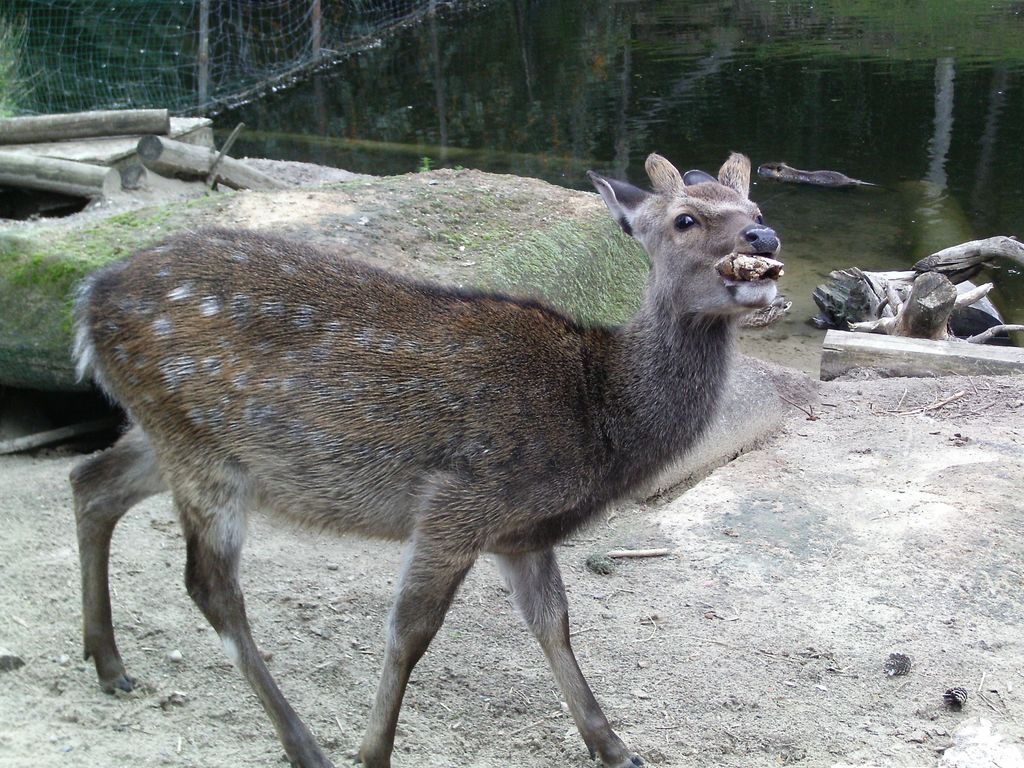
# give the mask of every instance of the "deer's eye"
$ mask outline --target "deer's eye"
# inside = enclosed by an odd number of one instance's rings
[[[762,227],[765,223],[765,219],[760,213],[756,216],[755,220],[758,225],[762,225]]]
[[[683,231],[697,224],[697,220],[692,216],[688,214],[681,214],[675,218],[674,224],[676,229],[680,231]]]

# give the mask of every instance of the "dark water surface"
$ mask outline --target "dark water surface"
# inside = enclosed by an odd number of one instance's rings
[[[869,269],[901,269],[934,250],[970,239],[1000,234],[1024,235],[1024,2],[833,0],[813,2],[695,1],[500,0],[469,11],[447,12],[399,32],[292,87],[219,116],[218,126],[226,131],[241,119],[248,126],[237,152],[326,164],[377,174],[409,172],[422,167],[462,166],[538,177],[573,188],[589,188],[584,173],[589,167],[644,184],[643,160],[656,150],[683,168],[715,169],[731,150],[744,151],[757,164],[781,159],[798,168],[836,170],[881,185],[876,189],[825,189],[758,180],[751,192],[783,239],[788,272],[782,288],[795,301],[792,317],[766,334],[766,339],[790,338],[810,348],[822,335],[804,322],[815,311],[809,293],[832,269],[854,265]],[[993,298],[1011,321],[1024,322],[1024,267],[1008,265],[988,276],[998,288]]]

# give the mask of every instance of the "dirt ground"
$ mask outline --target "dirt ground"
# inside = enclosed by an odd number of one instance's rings
[[[1024,461],[1024,380],[1009,378],[855,381],[823,385],[813,421],[795,407],[771,441],[719,468],[689,489],[615,509],[607,518],[559,548],[578,658],[617,732],[650,765],[702,768],[763,766],[1024,768],[1024,630],[1024,514],[1020,503]],[[67,473],[78,458],[66,452],[0,457],[0,646],[24,660],[24,667],[0,673],[0,765],[5,768],[151,766],[249,767],[284,765],[283,752],[252,692],[228,662],[214,633],[184,593],[184,543],[166,495],[146,501],[125,517],[114,535],[111,570],[115,627],[126,664],[139,683],[133,694],[103,695],[90,662],[82,661],[77,554]],[[402,554],[398,545],[321,535],[256,516],[251,524],[242,576],[255,636],[281,686],[337,765],[347,765],[362,735],[382,662],[383,628]],[[395,767],[592,766],[539,650],[512,608],[492,562],[485,557],[469,575],[439,635],[415,672],[400,719]],[[420,237],[401,247],[407,258],[456,275],[467,256],[457,246]],[[371,210],[337,211],[338,228],[325,238],[369,250],[379,233]],[[618,548],[668,547],[670,556],[619,561],[614,573],[599,576],[584,565],[588,555]],[[331,201],[287,191],[271,211],[253,202],[254,223]],[[813,357],[747,336],[746,350],[813,370]],[[965,726],[984,731],[987,724],[1004,742],[972,753],[970,744],[947,750]],[[882,667],[893,651],[912,657],[910,674],[889,678]],[[954,685],[966,687],[969,698],[962,712],[945,707],[942,693]],[[426,216],[407,229],[442,226]]]
[[[681,766],[935,766],[958,726],[981,716],[1006,738],[1001,758],[947,765],[1021,767],[1024,736],[1024,565],[1024,514],[1019,503],[1024,464],[1024,383],[1019,378],[847,381],[824,385],[814,421],[795,410],[780,436],[714,472],[682,495],[619,507],[610,517],[558,549],[571,602],[575,646],[585,672],[619,734],[651,764]],[[0,643],[24,659],[25,667],[0,674],[0,762],[5,766],[261,766],[282,764],[283,754],[265,716],[182,588],[184,546],[166,495],[143,503],[123,520],[114,538],[112,565],[115,623],[126,664],[141,684],[131,695],[104,696],[80,653],[77,558],[67,474],[75,457],[52,453],[0,458]],[[359,742],[380,669],[383,625],[401,555],[399,546],[294,530],[259,517],[253,520],[242,573],[255,633],[282,687],[336,762],[344,765]],[[416,670],[401,717],[395,766],[592,766],[561,701],[541,654],[512,609],[492,563],[484,558],[471,573],[436,641]],[[621,561],[612,575],[595,575],[583,563],[591,552],[668,546],[672,556]],[[882,666],[892,651],[910,655],[913,665],[907,676],[887,677]],[[941,694],[957,684],[970,694],[961,713],[945,707]]]

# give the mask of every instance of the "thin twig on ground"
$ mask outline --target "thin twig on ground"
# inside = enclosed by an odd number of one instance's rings
[[[607,552],[606,556],[610,558],[641,558],[660,557],[670,555],[674,552],[667,548],[659,548],[657,549],[638,549],[634,550],[628,549],[612,550]]]
[[[810,406],[804,407],[794,402],[779,394],[778,397],[784,402],[796,408],[807,415],[807,420],[814,421],[818,420],[819,417],[814,414],[813,410]]]
[[[963,397],[967,394],[966,390],[960,390],[949,396],[925,406],[913,409],[902,411],[886,411],[886,413],[894,415],[912,415],[937,410]]]

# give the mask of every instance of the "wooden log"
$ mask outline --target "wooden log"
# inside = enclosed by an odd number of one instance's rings
[[[997,258],[1007,259],[1024,266],[1024,244],[1012,237],[996,236],[981,240],[973,240],[943,249],[920,260],[912,267],[917,271],[940,271],[951,277],[955,282],[959,282],[979,270],[985,263]]]
[[[900,336],[937,340],[945,340],[948,336],[947,326],[958,292],[948,278],[936,272],[926,272],[915,280],[909,296],[902,309],[898,312],[892,333]]]
[[[80,197],[95,198],[109,195],[121,190],[121,180],[119,172],[112,168],[65,160],[8,152],[0,152],[0,186],[53,191]]]
[[[925,377],[948,375],[981,375],[1024,374],[1024,348],[985,346],[955,341],[939,341],[829,330],[824,338],[820,369],[820,379],[826,381],[834,379],[854,369],[873,369],[889,376]]]
[[[145,109],[141,110],[115,110],[8,118],[0,119],[0,144],[14,144],[56,141],[90,137],[124,135],[167,134],[170,130],[170,119],[167,109]]]
[[[158,136],[146,136],[138,141],[138,155],[145,167],[161,175],[184,178],[206,178],[217,156],[217,152],[209,148],[193,146]],[[223,157],[216,169],[215,176],[218,181],[234,189],[271,190],[285,188],[285,185],[237,160],[229,157]]]

